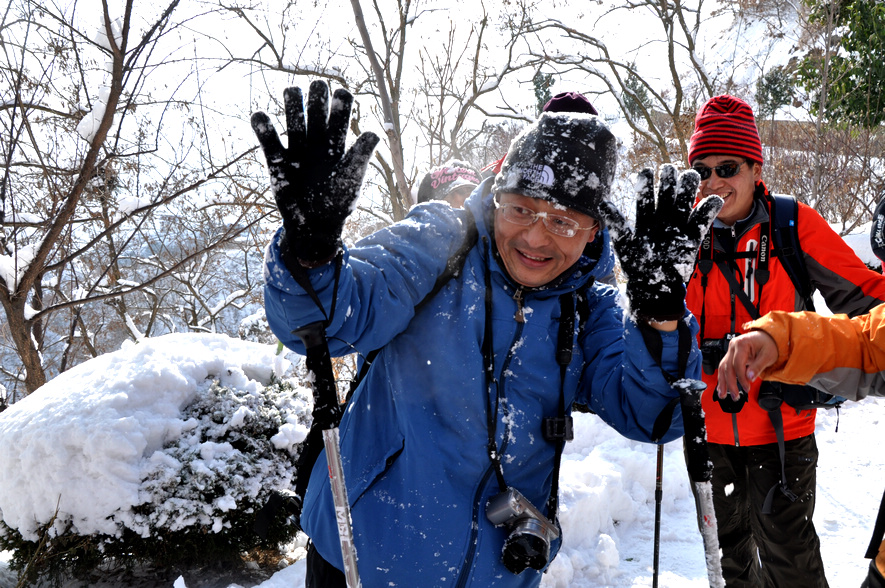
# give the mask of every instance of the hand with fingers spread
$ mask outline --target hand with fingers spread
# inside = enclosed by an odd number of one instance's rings
[[[284,234],[280,242],[281,253],[291,269],[293,261],[303,267],[316,267],[330,261],[339,252],[344,224],[358,196],[368,163],[379,138],[372,132],[362,133],[345,153],[345,144],[353,98],[345,89],[336,89],[330,105],[328,84],[323,81],[314,81],[309,88],[306,123],[301,89],[293,86],[284,91],[288,146],[283,147],[276,131],[265,112],[252,114],[251,124],[265,155],[271,178],[271,188],[283,220]]]
[[[692,210],[692,205],[701,178],[692,169],[679,174],[675,166],[669,164],[661,166],[659,188],[655,194],[653,170],[645,169],[639,173],[636,185],[636,226],[632,228],[617,208],[610,201],[602,204],[604,219],[611,231],[616,252],[628,281],[626,287],[634,317],[639,320],[661,322],[681,319],[684,314],[685,285],[692,272],[698,249],[712,222],[723,205],[722,199],[717,196],[707,197]]]
[[[724,399],[727,395],[731,395],[732,399],[737,400],[739,396],[739,386],[745,390],[749,390],[753,381],[767,368],[773,365],[778,359],[778,349],[775,341],[766,331],[758,330],[740,335],[730,341],[727,352],[720,362],[718,369],[717,393],[720,399]]]

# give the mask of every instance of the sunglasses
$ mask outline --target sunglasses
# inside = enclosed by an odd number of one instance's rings
[[[729,162],[713,167],[712,168],[701,164],[696,164],[691,168],[699,174],[702,181],[709,179],[714,171],[715,171],[718,177],[724,179],[730,178],[735,176],[739,173],[742,166],[749,162],[746,160],[740,163],[734,162]]]

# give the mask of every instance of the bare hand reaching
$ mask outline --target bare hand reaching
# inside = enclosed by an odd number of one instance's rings
[[[750,331],[731,340],[726,354],[721,361],[718,368],[718,375],[717,392],[720,399],[724,399],[728,393],[735,400],[739,398],[738,382],[744,390],[749,390],[752,381],[756,379],[761,372],[775,363],[778,358],[778,350],[774,339],[763,331]]]

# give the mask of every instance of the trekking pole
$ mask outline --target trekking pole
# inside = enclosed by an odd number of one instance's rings
[[[703,541],[710,588],[726,588],[722,573],[716,519],[713,503],[712,490],[712,466],[707,449],[705,424],[701,402],[701,397],[707,385],[699,380],[681,379],[672,386],[679,391],[685,434],[685,459],[697,507],[698,524]]]
[[[662,491],[663,457],[663,445],[659,444],[657,448],[656,482],[655,495],[655,517],[654,540],[653,573],[653,588],[658,588],[658,583],[660,544],[661,518]]]
[[[357,588],[361,587],[357,566],[357,556],[352,531],[351,516],[344,477],[339,444],[338,424],[343,410],[338,398],[323,321],[317,321],[292,332],[301,339],[306,349],[305,361],[307,367],[314,375],[313,387],[314,405],[312,427],[321,427],[326,454],[344,567],[344,574],[348,588]]]

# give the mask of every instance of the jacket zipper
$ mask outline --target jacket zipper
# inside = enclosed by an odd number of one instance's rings
[[[517,305],[517,309],[515,313],[514,318],[517,323],[523,324],[525,323],[524,304],[524,294],[523,287],[519,287],[514,294],[513,297]]]

